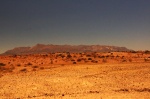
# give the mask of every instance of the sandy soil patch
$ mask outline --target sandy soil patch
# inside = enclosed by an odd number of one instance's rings
[[[0,78],[0,98],[3,99],[38,99],[140,99],[149,99],[150,97],[150,63],[122,63],[117,64],[99,64],[87,65],[83,64],[75,65],[51,65],[47,66],[47,68],[34,71],[29,71],[15,72],[2,74]]]

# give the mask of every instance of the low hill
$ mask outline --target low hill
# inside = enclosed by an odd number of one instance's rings
[[[49,53],[64,52],[78,52],[76,53],[81,52],[110,52],[119,51],[117,52],[126,51],[132,51],[130,50],[125,47],[110,46],[102,45],[56,45],[50,44],[46,45],[42,44],[38,44],[32,47],[19,47],[9,50],[2,54],[3,55],[13,55],[17,54],[15,55],[28,54],[45,54]]]

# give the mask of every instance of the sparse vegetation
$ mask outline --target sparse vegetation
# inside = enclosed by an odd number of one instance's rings
[[[129,59],[129,62],[132,62],[132,59]]]
[[[67,58],[71,58],[72,57],[69,53],[67,56]]]
[[[31,66],[33,64],[29,62],[29,63],[26,64],[29,66]]]
[[[73,58],[71,61],[75,61]]]
[[[127,60],[123,59],[122,62],[127,62]]]
[[[92,58],[88,58],[88,60],[92,60]]]
[[[99,62],[95,60],[91,60],[92,63],[97,63]]]
[[[17,64],[18,67],[22,66],[20,65],[22,64]]]
[[[81,62],[81,59],[77,59],[77,62]]]
[[[102,62],[105,63],[108,61],[105,59],[103,59]]]
[[[50,62],[50,64],[53,64],[53,59],[51,59]]]
[[[0,67],[0,71],[5,71],[7,69],[5,67],[1,66]]]
[[[143,88],[139,89],[133,88],[129,89],[125,88],[124,89],[114,90],[117,92],[128,92],[132,91],[141,92],[150,92],[150,89],[148,88]]]
[[[149,50],[144,51],[145,54],[149,54],[150,52]]]
[[[43,68],[45,67],[40,67],[41,70],[45,69]]]
[[[129,92],[129,89],[120,89],[118,90],[114,90],[117,92]]]
[[[150,60],[146,58],[145,59],[144,57],[144,61],[147,62]]]
[[[101,56],[97,56],[100,58],[105,58],[105,56],[103,55]]]
[[[0,62],[0,66],[5,66],[7,64],[1,63]]]
[[[34,69],[33,67],[32,71],[36,71],[35,67]]]
[[[111,56],[107,55],[106,58],[110,57]]]
[[[23,72],[26,72],[27,70],[28,69],[24,68],[19,71]]]
[[[122,56],[121,59],[122,59],[126,56]]]
[[[90,57],[92,56],[88,54],[87,56],[86,54],[86,57]]]
[[[150,92],[150,88],[145,88],[141,89],[132,89],[138,92]]]
[[[100,91],[89,91],[89,93],[100,93]]]
[[[117,55],[116,58],[119,58],[119,55]]]
[[[38,66],[34,66],[31,68],[38,68]]]
[[[29,94],[26,98],[32,98],[36,97],[41,98],[42,95],[49,96],[49,93],[45,92],[47,90],[55,95],[51,97],[58,96],[62,98],[67,98],[65,97],[72,94],[75,95],[77,94],[69,91],[73,89],[78,90],[78,88],[82,88],[81,90],[87,94],[93,95],[97,94],[98,95],[102,95],[101,92],[106,92],[108,88],[110,90],[107,92],[117,93],[117,95],[125,93],[125,94],[132,93],[136,94],[143,93],[149,94],[150,90],[147,85],[149,84],[149,79],[147,75],[148,70],[149,72],[150,54],[145,54],[143,51],[139,53],[122,52],[104,53],[61,53],[64,58],[60,57],[62,56],[56,57],[59,53],[55,53],[46,55],[45,54],[29,55],[24,58],[24,56],[17,56],[16,58],[12,57],[0,58],[0,65],[7,65],[5,66],[0,66],[0,76],[2,80],[6,81],[6,79],[9,80],[7,83],[10,84],[9,81],[15,80],[17,81],[17,84],[21,84],[26,80],[33,85],[30,87],[37,89],[36,84],[40,84],[39,88],[45,86],[41,89],[44,89],[42,94],[38,95],[34,94],[34,95]],[[14,87],[10,86],[10,88],[18,90],[27,90],[23,87],[15,89]],[[95,90],[92,85],[101,86],[100,88],[95,87]],[[58,94],[53,91],[58,89]],[[3,85],[6,84],[2,81]],[[78,78],[80,80],[74,80]],[[103,81],[100,84],[99,81]],[[62,86],[59,89],[58,86]],[[62,92],[63,89],[66,92]],[[13,79],[8,79],[10,77]],[[134,83],[130,83],[130,81],[133,82]],[[125,84],[130,84],[129,86]],[[116,85],[116,81],[118,82]],[[53,86],[53,88],[50,87]]]
[[[131,53],[138,53],[135,51],[131,51]]]

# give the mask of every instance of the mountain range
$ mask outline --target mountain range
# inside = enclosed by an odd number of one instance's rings
[[[2,54],[3,55],[15,55],[30,54],[45,54],[49,53],[64,52],[110,52],[119,51],[117,52],[126,51],[133,51],[129,49],[128,49],[125,47],[110,46],[102,45],[59,45],[47,44],[49,45],[42,44],[38,44],[32,47],[17,47],[13,49],[7,51]]]

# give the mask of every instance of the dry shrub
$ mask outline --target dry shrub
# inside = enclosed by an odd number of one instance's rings
[[[35,67],[34,69],[33,67],[32,71],[36,71]]]
[[[101,93],[98,91],[89,91],[89,93]]]
[[[15,68],[13,65],[10,69],[9,67],[10,70],[14,70]]]
[[[149,61],[149,59],[145,58],[144,60],[145,62]]]
[[[128,61],[124,59],[123,61],[122,59],[122,62],[126,62]]]
[[[150,52],[149,50],[144,51],[145,54],[149,54]]]
[[[5,66],[7,64],[1,63],[0,62],[0,66]]]
[[[71,61],[75,61],[73,58]]]
[[[87,56],[86,54],[86,57],[90,57],[92,56],[88,54]]]
[[[38,68],[38,66],[34,66],[31,68]]]
[[[0,67],[0,71],[4,71],[7,70],[5,67],[1,66]]]
[[[4,75],[0,74],[0,78]]]
[[[106,63],[108,61],[105,59],[103,59],[102,62]]]
[[[121,57],[117,55],[116,58],[117,58]]]
[[[41,70],[45,69],[43,68],[45,67],[40,67]]]
[[[132,62],[132,59],[129,59],[129,62]]]
[[[150,89],[148,88],[144,88],[142,89],[134,89],[134,91],[141,92],[150,92]]]
[[[24,68],[19,71],[23,72],[26,72],[27,70],[28,69]]]
[[[10,73],[14,71],[10,69],[7,71],[10,72]]]
[[[109,58],[111,56],[107,55],[106,58]]]
[[[85,60],[84,62],[86,63],[90,61]]]
[[[33,64],[29,62],[27,65],[29,66]]]
[[[101,58],[105,58],[104,54],[102,57],[101,55]]]
[[[90,61],[93,63],[98,63],[98,61],[92,60]]]
[[[92,60],[92,58],[88,58],[88,60]]]
[[[67,58],[71,58],[72,57],[69,53],[67,56]]]
[[[77,62],[81,62],[81,59],[77,59]]]
[[[142,92],[150,92],[150,89],[149,88],[137,89],[130,89],[130,90],[125,88],[125,89],[114,90],[117,92],[127,92],[131,91]]]
[[[45,93],[45,96],[54,96],[54,94],[52,93]]]
[[[129,92],[129,89],[125,89],[127,88],[123,89],[115,90],[117,92]]]
[[[18,67],[22,66],[20,65],[22,64],[17,64]]]
[[[121,59],[124,59],[125,57],[126,56],[122,56]]]
[[[53,64],[53,61],[52,58],[50,64]]]
[[[73,62],[73,64],[76,64],[76,62]]]

